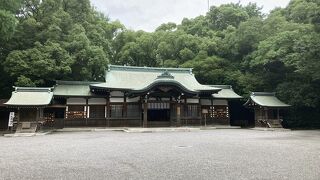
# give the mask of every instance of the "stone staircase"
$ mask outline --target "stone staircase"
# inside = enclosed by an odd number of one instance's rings
[[[282,121],[283,120],[273,119],[270,119],[266,120],[259,120],[260,123],[264,126],[268,128],[283,128],[281,123]]]
[[[281,120],[268,120],[268,122],[271,126],[271,128],[283,128],[281,122]]]
[[[22,122],[18,123],[16,131],[16,133],[35,133],[37,130],[37,123],[35,122]]]

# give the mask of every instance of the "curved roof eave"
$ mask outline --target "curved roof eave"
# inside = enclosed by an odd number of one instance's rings
[[[256,100],[253,100],[251,97],[251,100],[260,106],[264,107],[268,107],[273,108],[271,107],[276,108],[284,108],[291,107],[291,105],[289,105],[284,103],[283,104],[280,100],[281,104],[279,103],[278,105],[274,105],[266,104],[260,102]]]
[[[251,101],[258,105],[263,107],[278,108],[286,108],[292,106],[290,105],[285,103],[278,99],[275,95],[275,93],[261,92],[252,92],[249,99],[248,100],[244,105],[249,105]]]
[[[103,83],[99,84],[92,84],[91,83],[90,88],[102,89],[109,90],[116,90],[114,91],[119,90],[119,91],[122,90],[129,91],[133,89],[129,88],[123,88],[109,87],[105,84],[107,83]]]
[[[131,90],[131,93],[142,93],[148,91],[157,86],[162,85],[172,85],[177,87],[181,89],[183,92],[191,94],[197,94],[201,91],[195,90],[191,90],[186,87],[179,82],[175,80],[171,79],[163,79],[159,80],[160,79],[156,80],[152,83],[145,87],[140,89],[135,89]]]

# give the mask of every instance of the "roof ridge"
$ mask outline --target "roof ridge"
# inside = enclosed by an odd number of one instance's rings
[[[86,85],[95,84],[104,83],[102,82],[85,81],[70,81],[56,80],[56,85]]]
[[[15,88],[15,92],[50,92],[52,91],[52,87],[13,87]]]
[[[207,86],[214,87],[215,87],[223,89],[232,89],[232,86],[230,85],[209,85]]]
[[[251,96],[274,96],[277,94],[274,92],[251,92]]]
[[[149,67],[143,66],[145,67],[133,66],[129,66],[111,65],[112,64],[108,65],[108,71],[116,70],[120,70],[129,71],[127,70],[136,71],[146,71],[161,72],[165,71],[174,72],[184,72],[192,74],[192,68],[173,68],[167,67],[169,68],[161,67]]]

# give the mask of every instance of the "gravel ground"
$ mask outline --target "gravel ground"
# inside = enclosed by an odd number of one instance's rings
[[[0,137],[0,179],[149,179],[248,179],[320,179],[320,131],[260,131],[240,129],[225,129],[223,130],[216,130],[193,132],[132,133],[116,132],[79,132],[57,133],[43,136],[10,138]]]

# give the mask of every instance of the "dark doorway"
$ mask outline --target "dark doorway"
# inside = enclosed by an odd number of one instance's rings
[[[156,121],[160,121],[164,122],[165,121],[169,122],[170,120],[170,103],[168,102],[151,102],[149,103],[148,104],[148,121],[152,121],[152,122]]]
[[[170,109],[149,109],[148,112],[148,121],[170,121]]]
[[[8,128],[9,112],[9,111],[4,110],[0,109],[0,130],[6,130]]]
[[[233,126],[252,127],[254,126],[254,113],[253,109],[249,109],[243,106],[243,104],[246,102],[244,101],[235,100],[233,101],[229,101],[230,120],[230,125]]]

